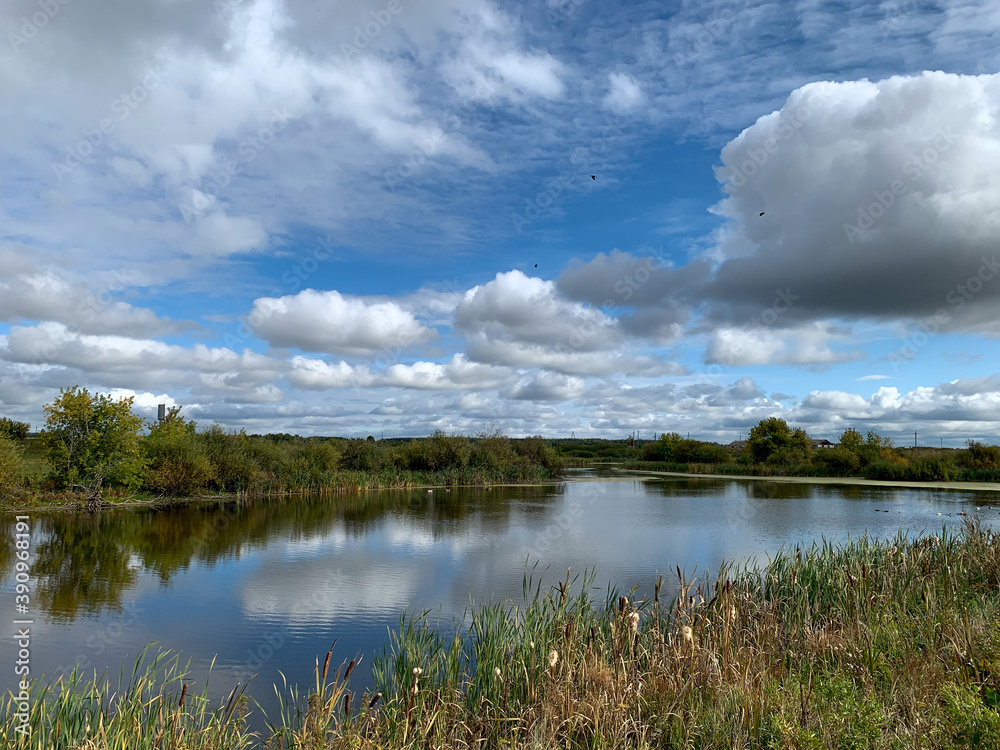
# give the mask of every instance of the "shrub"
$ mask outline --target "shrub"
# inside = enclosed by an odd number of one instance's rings
[[[27,439],[31,427],[28,423],[16,421],[5,417],[0,419],[0,437],[6,437],[13,440],[22,440]]]
[[[177,417],[174,411],[170,418],[153,426],[148,437],[142,443],[148,466],[145,476],[145,485],[152,491],[172,496],[186,496],[195,494],[206,486],[212,477],[212,465],[207,456],[204,446],[195,433],[196,424]]]
[[[996,469],[1000,468],[1000,447],[996,446],[991,446],[975,441],[969,440],[967,446],[967,450],[963,452],[960,460],[963,466],[967,468],[976,470],[989,469]]]
[[[556,453],[544,440],[540,435],[517,441],[514,445],[515,452],[529,463],[541,466],[547,471],[554,475],[559,473],[562,468],[562,462]]]
[[[377,442],[358,439],[344,442],[340,460],[341,468],[351,471],[378,472],[386,465],[384,452]]]
[[[837,447],[818,451],[813,454],[813,463],[830,471],[847,474],[853,474],[859,470],[861,463],[860,456],[842,447]]]
[[[20,447],[13,440],[0,435],[0,500],[11,495],[20,483],[24,466]]]
[[[211,484],[220,491],[243,493],[257,491],[261,485],[262,475],[260,468],[248,447],[250,439],[243,430],[238,433],[227,433],[218,425],[213,425],[200,437],[213,470]]]

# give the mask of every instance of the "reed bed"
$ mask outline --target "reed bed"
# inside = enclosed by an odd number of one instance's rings
[[[727,566],[700,580],[659,580],[648,597],[611,589],[595,592],[592,575],[572,576],[545,590],[533,571],[525,575],[522,602],[474,605],[454,628],[442,629],[427,612],[406,615],[373,666],[376,693],[356,695],[347,686],[352,666],[332,671],[316,662],[316,683],[306,697],[283,687],[288,698],[268,740],[272,748],[327,750],[333,748],[1000,748],[1000,535],[971,521],[959,532],[882,541],[864,537],[836,546],[826,542],[783,551],[766,565]],[[163,706],[176,706],[173,697],[161,699],[146,692],[121,719],[108,712],[103,727],[131,727],[144,734],[134,747],[243,747],[236,713],[197,707],[184,744],[153,744],[147,738],[164,731]],[[79,696],[64,700],[62,713],[37,707],[34,720],[51,735],[54,717],[78,727],[88,702]],[[84,744],[53,747],[118,748],[102,739],[93,720]],[[232,731],[227,744],[194,744],[194,738]]]

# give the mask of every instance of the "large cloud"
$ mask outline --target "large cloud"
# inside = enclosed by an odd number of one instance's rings
[[[728,195],[715,210],[731,222],[718,250],[724,259],[701,297],[713,303],[714,318],[734,320],[754,309],[768,306],[779,289],[795,295],[785,320],[831,317],[890,319],[931,316],[944,310],[951,328],[994,327],[1000,299],[1000,261],[994,256],[1000,240],[1000,114],[1000,75],[964,76],[927,72],[918,76],[835,84],[812,84],[793,93],[781,110],[762,118],[723,149],[717,175]]]
[[[297,295],[279,298],[262,298],[255,301],[249,318],[256,334],[274,346],[299,348],[308,351],[336,354],[367,354],[381,352],[393,352],[437,338],[436,331],[421,324],[413,315],[395,303],[344,297],[336,291],[305,290]]]

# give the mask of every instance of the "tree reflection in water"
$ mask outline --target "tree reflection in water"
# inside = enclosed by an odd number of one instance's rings
[[[107,609],[121,609],[126,593],[135,586],[142,571],[155,574],[163,585],[194,564],[213,565],[226,560],[237,559],[248,550],[262,548],[274,539],[291,540],[327,535],[337,526],[351,537],[361,537],[391,514],[432,530],[437,537],[464,532],[475,515],[480,524],[500,532],[508,526],[511,513],[516,506],[525,514],[547,514],[549,504],[541,502],[561,493],[561,488],[548,486],[507,488],[491,491],[471,489],[370,492],[351,496],[319,496],[247,503],[201,503],[158,510],[119,510],[94,513],[66,513],[36,519],[32,533],[35,540],[31,571],[36,587],[33,603],[55,621],[69,621],[83,614],[92,615]],[[0,570],[6,578],[13,571],[13,558],[5,545]]]

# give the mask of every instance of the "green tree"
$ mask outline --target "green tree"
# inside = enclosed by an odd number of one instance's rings
[[[860,432],[853,428],[849,428],[842,433],[839,439],[840,447],[858,456],[862,451],[864,444],[864,439]]]
[[[46,426],[42,438],[53,477],[59,486],[83,490],[93,496],[99,496],[104,484],[134,487],[140,485],[144,463],[140,448],[140,433],[144,420],[132,413],[133,397],[116,399],[104,394],[92,395],[88,390],[75,387],[60,390],[60,396],[51,404],[45,406]]]
[[[179,407],[174,407],[168,413],[165,420],[154,424],[142,444],[148,467],[145,474],[145,484],[152,491],[174,496],[186,496],[196,494],[212,477],[212,465],[202,442],[198,440],[196,433],[196,423],[179,416]]]
[[[27,438],[31,427],[28,423],[16,421],[6,417],[0,419],[0,437],[5,437],[15,440],[23,440]]]
[[[772,417],[763,420],[751,429],[746,444],[747,450],[755,463],[764,463],[769,461],[789,464],[808,460],[811,449],[811,440],[802,428],[791,429],[785,421],[779,418]]]
[[[21,481],[23,466],[22,456],[20,446],[9,438],[0,435],[0,500],[5,499],[12,494]]]

